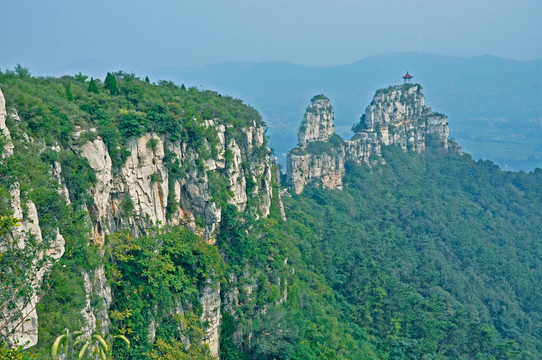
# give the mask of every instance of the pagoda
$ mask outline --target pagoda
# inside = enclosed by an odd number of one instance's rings
[[[408,70],[405,76],[403,76],[404,82],[404,84],[411,83],[411,78],[412,80],[413,76],[409,74]]]

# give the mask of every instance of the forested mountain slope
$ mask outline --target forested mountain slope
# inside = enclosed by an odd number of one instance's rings
[[[213,92],[181,87],[166,81],[154,84],[127,73],[110,74],[103,82],[80,75],[58,78],[33,78],[21,67],[1,74],[0,125],[2,136],[0,168],[0,351],[2,357],[15,340],[29,341],[21,355],[49,359],[54,340],[68,328],[68,357],[76,357],[88,342],[87,356],[96,358],[101,348],[107,358],[122,359],[539,359],[542,355],[542,292],[538,286],[542,276],[542,170],[529,173],[504,172],[490,162],[476,161],[447,147],[417,146],[418,153],[383,142],[376,157],[370,154],[359,164],[346,158],[341,172],[342,190],[324,190],[312,181],[298,194],[291,190],[270,156],[260,114],[240,101]],[[71,341],[77,330],[82,330],[82,342]],[[129,347],[115,336],[121,335],[131,342]]]
[[[300,238],[301,257],[311,270],[322,273],[342,305],[344,318],[365,330],[380,357],[397,359],[462,358],[540,358],[542,342],[541,290],[542,234],[542,170],[529,174],[504,172],[491,162],[475,162],[468,156],[442,150],[435,152],[427,151],[421,154],[405,153],[394,147],[384,147],[383,153],[384,164],[372,167],[347,162],[343,191],[328,191],[311,187],[302,194],[286,199],[289,230]]]

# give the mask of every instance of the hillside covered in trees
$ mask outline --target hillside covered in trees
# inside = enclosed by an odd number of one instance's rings
[[[542,356],[542,217],[542,172],[505,172],[489,161],[476,161],[455,151],[428,147],[418,154],[383,144],[381,158],[362,164],[346,161],[342,190],[326,190],[312,182],[298,195],[290,189],[271,157],[259,112],[237,100],[212,92],[179,86],[167,81],[153,83],[122,72],[109,74],[103,82],[80,75],[58,78],[33,78],[23,67],[0,74],[0,87],[6,102],[0,166],[0,335],[0,356],[50,359],[53,342],[68,328],[67,358],[76,358],[88,342],[89,347],[82,357],[103,356],[117,359],[537,359]],[[36,298],[36,326],[19,319],[17,299]],[[14,334],[21,334],[37,341],[25,350],[12,349]],[[62,247],[62,256],[49,260],[47,250]],[[84,341],[71,341],[76,330]],[[32,283],[43,268],[42,281]],[[117,339],[124,335],[131,345]],[[94,341],[99,334],[105,343]]]

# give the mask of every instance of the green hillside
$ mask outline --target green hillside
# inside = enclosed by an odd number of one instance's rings
[[[257,111],[239,101],[210,91],[180,87],[164,80],[156,85],[121,71],[105,82],[81,77],[33,78],[21,67],[15,72],[0,73],[0,87],[7,101],[7,123],[14,148],[13,155],[0,158],[0,308],[2,315],[18,296],[29,290],[26,282],[32,275],[16,269],[32,269],[33,256],[54,241],[57,228],[66,240],[66,253],[48,272],[40,288],[38,344],[19,355],[50,359],[51,345],[66,327],[75,332],[86,325],[81,309],[90,306],[110,319],[107,329],[111,335],[125,335],[132,345],[114,341],[110,359],[211,359],[210,350],[204,343],[210,323],[203,319],[204,306],[201,299],[209,287],[219,287],[220,305],[211,311],[221,314],[219,358],[227,360],[318,359],[542,359],[542,204],[542,170],[529,173],[503,171],[489,161],[473,161],[470,156],[431,148],[420,154],[406,153],[394,147],[383,147],[383,157],[366,165],[347,163],[343,191],[328,191],[309,185],[301,195],[292,195],[278,181],[277,166],[271,163],[265,144],[242,154],[240,163],[249,196],[244,211],[231,204],[234,193],[227,180],[235,159],[233,152],[223,152],[224,170],[209,168],[208,161],[220,159],[218,132],[204,121],[224,126],[227,140],[247,144],[242,128],[264,125]],[[135,139],[149,133],[157,134],[166,141],[183,144],[184,158],[178,161],[164,155],[169,179],[184,179],[192,185],[209,185],[210,197],[200,200],[222,209],[213,241],[204,237],[202,216],[194,218],[195,226],[151,224],[141,234],[123,223],[106,235],[103,244],[92,242],[92,228],[97,223],[92,190],[99,180],[79,148],[84,143],[101,137],[109,150],[116,182]],[[42,245],[29,242],[26,251],[12,245],[13,189],[20,188],[21,200],[35,203],[44,240]],[[265,180],[264,175],[251,177],[251,161],[272,167],[268,216],[263,216],[257,205],[263,195],[252,190]],[[95,276],[102,267],[112,296],[109,304],[96,292],[87,295],[82,275]],[[134,220],[134,202],[122,201],[117,213]],[[163,200],[169,215],[178,203],[170,196]],[[12,358],[6,345],[0,346],[0,359]],[[75,359],[83,343],[70,347],[69,355]],[[61,184],[53,173],[57,162],[62,167]],[[146,143],[148,153],[156,152],[157,140]],[[96,321],[96,331],[105,336],[105,325]],[[285,207],[286,221],[281,216],[279,192]],[[18,120],[9,110],[12,106],[18,110]],[[67,186],[68,200],[62,193],[62,184]],[[156,175],[149,183],[165,181]],[[24,219],[29,217],[28,207],[22,210]],[[4,136],[2,150],[8,144]]]
[[[385,148],[384,157],[386,164],[371,167],[348,164],[344,191],[328,191],[312,188],[286,201],[289,219],[287,232],[296,234],[299,239],[300,261],[305,267],[325,277],[342,309],[341,317],[351,323],[350,327],[361,327],[380,359],[474,359],[539,358],[542,350],[540,305],[542,297],[540,288],[542,244],[541,170],[529,174],[504,172],[490,162],[473,162],[469,156],[459,156],[454,153],[426,153],[419,155],[403,152],[395,148]]]

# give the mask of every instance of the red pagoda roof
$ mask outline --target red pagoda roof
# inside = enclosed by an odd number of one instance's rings
[[[402,77],[405,79],[410,79],[414,77],[412,76],[408,73],[408,72],[408,70],[405,76]]]

